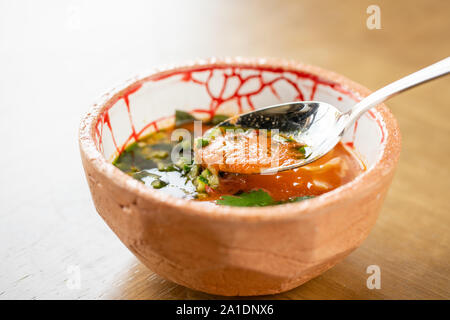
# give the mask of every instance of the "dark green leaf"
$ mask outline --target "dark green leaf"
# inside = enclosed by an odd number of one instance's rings
[[[274,204],[272,197],[266,192],[262,190],[253,191],[235,196],[221,196],[223,197],[215,202],[220,205],[237,206],[247,207],[258,206],[266,206]]]
[[[175,115],[175,125],[178,126],[182,125],[183,124],[192,122],[195,120],[197,120],[189,113],[184,111],[176,110]]]
[[[292,198],[286,201],[275,202],[270,195],[266,192],[262,190],[252,191],[247,193],[243,193],[239,195],[231,196],[221,196],[223,197],[215,202],[220,205],[237,206],[247,207],[258,206],[263,206],[278,205],[288,203],[297,202],[309,199],[315,196],[305,196]]]
[[[216,125],[228,119],[229,118],[231,117],[227,115],[222,115],[218,114],[214,116],[210,121],[210,122],[212,125]]]
[[[135,142],[131,144],[126,147],[125,150],[126,152],[130,152],[134,150],[138,147],[138,144]]]

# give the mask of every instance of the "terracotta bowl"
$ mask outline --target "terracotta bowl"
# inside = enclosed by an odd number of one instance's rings
[[[208,116],[217,112],[239,112],[273,104],[297,100],[318,100],[328,102],[345,111],[371,91],[335,73],[312,66],[285,60],[229,58],[205,60],[159,69],[135,78],[105,94],[91,109],[82,120],[79,135],[81,155],[87,179],[97,211],[126,246],[147,266],[162,277],[187,287],[212,294],[238,296],[274,294],[292,289],[319,275],[339,262],[362,243],[374,225],[391,181],[400,151],[400,136],[397,122],[386,106],[380,105],[363,115],[355,126],[346,132],[343,141],[359,154],[369,169],[351,182],[321,196],[301,202],[272,207],[242,208],[208,205],[203,203],[175,198],[148,187],[125,174],[111,164],[112,158],[134,140],[159,128],[172,124],[175,109],[194,110],[199,115]]]

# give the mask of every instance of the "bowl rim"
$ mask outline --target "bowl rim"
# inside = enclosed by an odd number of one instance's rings
[[[350,200],[355,192],[361,193],[368,192],[384,176],[389,174],[394,168],[399,158],[401,146],[401,139],[399,127],[396,119],[383,103],[372,109],[385,125],[386,137],[382,147],[381,154],[371,168],[361,174],[351,181],[333,190],[311,199],[296,203],[290,203],[276,206],[260,207],[242,207],[220,206],[184,199],[176,198],[157,190],[153,190],[129,176],[110,163],[96,147],[94,135],[97,121],[104,110],[114,104],[114,100],[125,92],[131,87],[141,84],[155,77],[160,77],[178,71],[184,71],[200,67],[220,67],[234,65],[249,67],[274,67],[288,70],[301,70],[339,84],[359,98],[369,95],[371,91],[363,86],[337,73],[316,66],[279,58],[257,58],[229,57],[219,58],[212,58],[192,60],[185,63],[167,65],[155,68],[136,76],[113,88],[99,98],[82,118],[79,129],[79,143],[80,151],[92,165],[97,172],[119,188],[124,188],[147,200],[178,210],[180,215],[200,216],[208,219],[246,222],[259,221],[273,221],[304,218],[344,202]]]

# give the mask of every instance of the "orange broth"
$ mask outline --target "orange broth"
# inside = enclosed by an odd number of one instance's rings
[[[352,180],[365,170],[365,166],[354,154],[352,150],[340,143],[331,151],[323,157],[306,166],[273,174],[223,172],[220,166],[208,169],[192,162],[180,163],[173,162],[170,156],[174,147],[180,143],[179,141],[171,141],[171,136],[175,128],[161,130],[141,139],[127,148],[113,162],[118,168],[149,186],[177,197],[203,201],[215,201],[230,195],[239,195],[257,190],[261,190],[268,194],[278,204],[298,197],[315,196],[328,192]],[[177,126],[193,132],[193,122]],[[211,128],[212,124],[202,124],[203,132]],[[198,176],[193,175],[194,171],[198,171]],[[190,147],[193,155],[192,140]]]

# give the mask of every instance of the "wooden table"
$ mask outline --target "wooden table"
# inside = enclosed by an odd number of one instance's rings
[[[450,54],[450,1],[311,1],[204,1],[166,4],[128,1],[112,5],[108,1],[39,3],[6,1],[0,3],[0,130],[2,141],[0,184],[0,299],[86,298],[91,299],[208,299],[217,297],[193,291],[166,281],[144,267],[121,243],[95,212],[80,163],[77,144],[77,128],[80,117],[98,95],[131,75],[161,63],[179,62],[198,57],[233,55],[286,57],[329,68],[374,89]],[[412,299],[450,298],[450,105],[450,77],[423,86],[391,100],[388,104],[399,121],[403,137],[403,149],[397,173],[377,223],[368,239],[339,265],[300,287],[280,295],[262,298],[289,299]],[[381,7],[381,30],[368,30],[366,9],[372,3]],[[381,269],[381,290],[369,290],[366,286],[368,265],[378,265]]]

